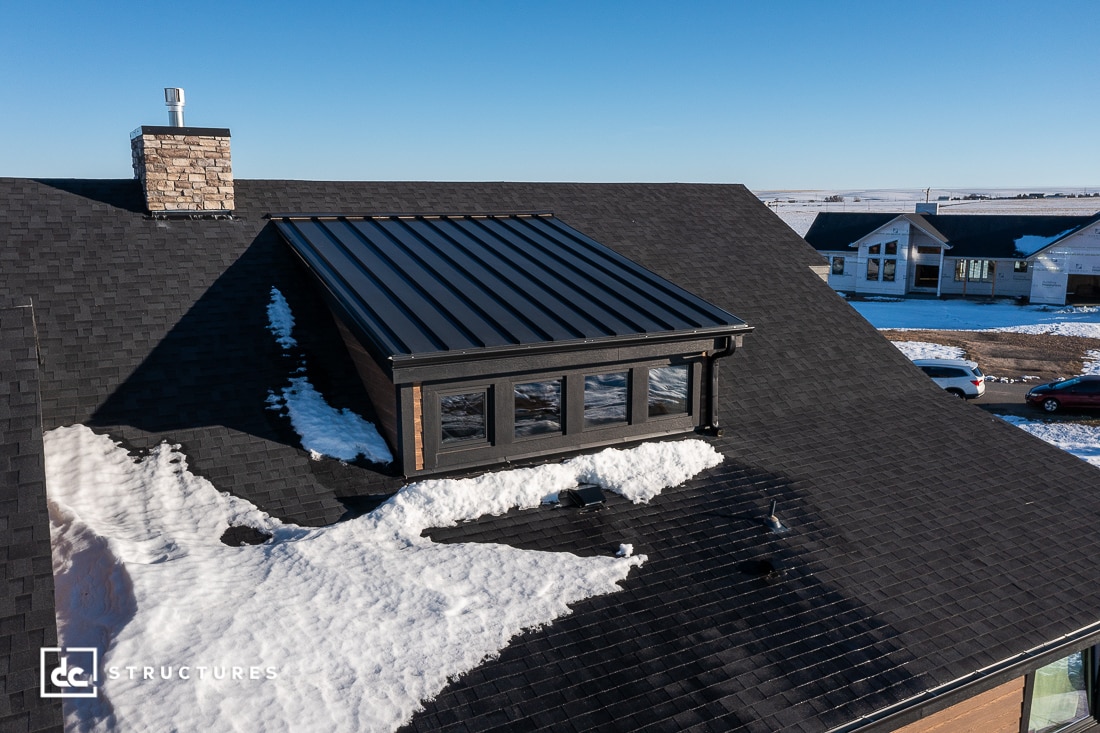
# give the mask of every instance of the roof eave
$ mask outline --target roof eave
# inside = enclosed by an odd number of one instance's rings
[[[1100,643],[1100,620],[1084,627],[938,686],[848,723],[828,729],[827,733],[886,733],[914,721],[948,708],[962,701],[1029,673],[1082,649]]]
[[[903,220],[916,227],[928,236],[938,241],[940,246],[946,249],[952,249],[953,245],[950,244],[945,236],[933,227],[925,220],[923,216],[914,214],[899,214],[894,218],[879,226],[848,245],[851,248],[858,248],[861,242],[881,231],[885,227],[899,220]]]
[[[516,344],[447,351],[391,355],[389,360],[395,368],[469,362],[508,357],[527,356],[540,356],[550,354],[575,352],[605,348],[626,347],[670,343],[683,341],[740,336],[752,332],[754,327],[742,323],[716,328],[682,330],[651,334],[641,334],[526,344]]]

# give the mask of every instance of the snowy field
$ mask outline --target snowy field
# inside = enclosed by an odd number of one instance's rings
[[[1100,308],[1087,306],[1077,307],[1069,306],[1019,305],[1010,299],[991,302],[961,300],[907,300],[878,299],[872,300],[851,301],[850,305],[878,329],[996,331],[1100,338]]]
[[[939,213],[1078,215],[1091,215],[1100,211],[1100,197],[1081,196],[1097,192],[1099,187],[1078,188],[1072,187],[1049,189],[1000,189],[979,187],[970,189],[930,189],[929,201],[939,203]],[[808,231],[817,213],[823,211],[912,213],[916,203],[925,201],[925,190],[909,189],[892,189],[888,190],[762,190],[753,192],[778,214],[780,218],[802,237]],[[1004,197],[993,200],[958,200],[936,201],[941,196],[960,198],[971,194]],[[1015,199],[1016,195],[1034,193],[1047,193],[1048,199]],[[829,202],[824,199],[833,196],[844,197],[842,202]],[[1080,198],[1069,198],[1070,194]]]

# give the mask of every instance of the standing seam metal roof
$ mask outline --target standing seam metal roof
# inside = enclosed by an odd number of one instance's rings
[[[398,216],[272,215],[278,230],[384,358],[547,344],[591,343],[634,337],[705,335],[749,330],[740,319],[677,286],[547,214]]]

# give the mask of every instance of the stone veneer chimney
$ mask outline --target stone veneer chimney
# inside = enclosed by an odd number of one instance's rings
[[[131,148],[135,178],[141,182],[148,210],[152,214],[228,214],[235,208],[230,149],[230,133],[229,129],[165,126],[142,126],[131,133]]]

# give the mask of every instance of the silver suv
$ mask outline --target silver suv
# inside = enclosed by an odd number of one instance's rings
[[[973,399],[981,396],[985,390],[985,377],[976,362],[958,359],[928,358],[914,360],[914,364],[932,378],[934,382],[949,393],[957,397],[967,399]]]

